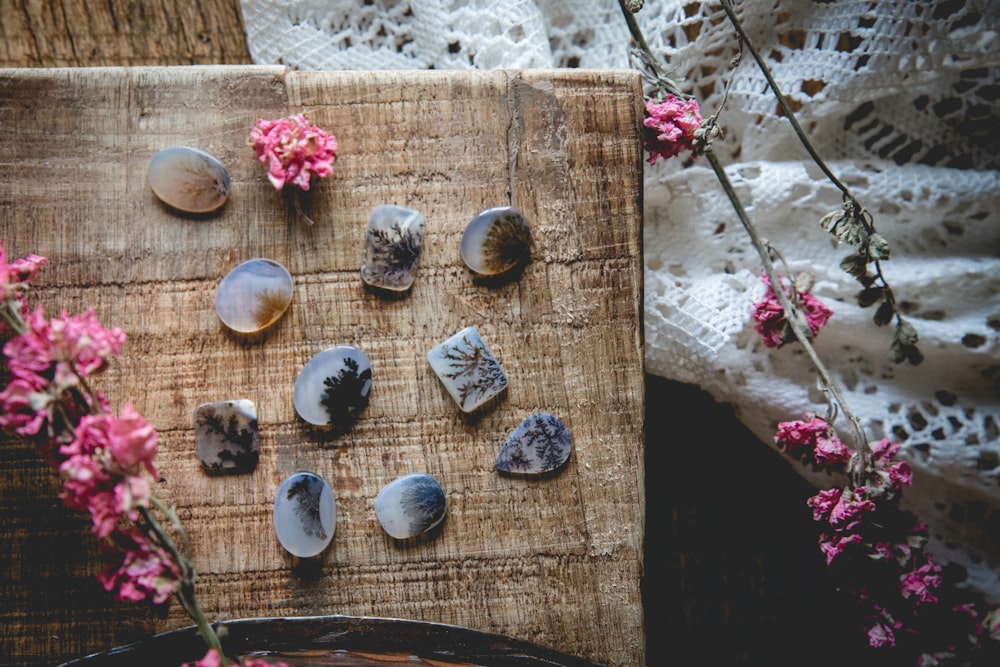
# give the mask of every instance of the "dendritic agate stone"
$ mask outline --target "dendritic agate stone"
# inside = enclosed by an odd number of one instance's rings
[[[413,473],[396,479],[384,487],[376,497],[375,506],[376,515],[383,529],[392,537],[398,539],[405,539],[418,536],[432,529],[444,519],[446,512],[446,498],[443,488],[433,476],[423,473]]]
[[[543,412],[539,412],[525,419],[508,437],[498,455],[495,465],[496,469],[506,473],[526,475],[536,475],[548,473],[560,469],[568,460],[572,446],[570,432],[563,422],[556,416]]]
[[[273,260],[258,258],[249,260],[237,266],[221,280],[217,288],[215,303],[218,316],[227,327],[241,333],[252,333],[262,331],[278,320],[286,311],[292,299],[293,285],[291,276],[285,267]]]
[[[297,472],[285,479],[278,488],[274,503],[273,517],[275,530],[280,544],[292,555],[307,558],[321,553],[332,541],[336,526],[336,504],[333,490],[323,478],[311,472]]]
[[[359,411],[367,405],[372,385],[372,371],[369,359],[359,348],[349,345],[338,345],[326,349],[314,356],[301,371],[294,385],[294,405],[299,416],[307,422],[317,425],[329,425],[338,430],[346,429],[352,425]]]
[[[508,379],[500,364],[490,351],[475,327],[467,327],[433,348],[427,354],[428,362],[457,404],[465,412],[472,412],[503,391],[508,386]]]
[[[233,400],[205,403],[197,406],[195,413],[195,432],[196,454],[203,466],[208,470],[216,472],[242,472],[254,470],[259,458],[259,434],[256,408],[253,402],[248,400]]]
[[[488,276],[498,275],[507,272],[527,260],[530,254],[530,228],[523,214],[517,209],[510,207],[493,207],[485,210],[475,217],[466,228],[461,241],[461,256],[466,265],[475,273]]]
[[[228,199],[231,189],[230,175],[224,165],[209,153],[190,147],[179,146],[162,149],[152,157],[147,167],[147,179],[155,195],[171,208],[188,213],[207,213],[219,209]]]
[[[406,291],[413,284],[419,262],[424,233],[424,220],[422,214],[413,209],[392,205],[380,205],[373,210],[367,227],[366,246],[361,271],[362,279],[371,286],[392,291]]]

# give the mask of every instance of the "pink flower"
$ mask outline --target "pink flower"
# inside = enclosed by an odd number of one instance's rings
[[[107,591],[116,590],[116,598],[120,600],[139,601],[149,598],[156,604],[165,603],[180,585],[180,572],[167,551],[153,544],[136,528],[120,534],[121,544],[117,547],[104,547],[110,557],[116,550],[122,559],[118,561],[108,557],[109,565],[97,576]]]
[[[840,501],[843,491],[837,488],[826,490],[821,490],[817,495],[812,497],[807,500],[807,505],[813,508],[813,512],[814,522],[827,521],[831,513]]]
[[[60,448],[60,452],[68,458],[58,467],[64,478],[64,489],[61,496],[68,506],[91,513],[93,524],[93,533],[103,538],[114,532],[122,519],[139,520],[139,508],[150,506],[151,492],[148,480],[140,474],[143,468],[156,475],[153,459],[156,453],[156,435],[152,427],[128,404],[123,410],[123,419],[118,419],[112,414],[87,415],[81,418],[72,441]]]
[[[817,440],[814,450],[815,459],[818,464],[827,466],[844,463],[850,460],[851,454],[850,450],[835,436],[821,436]]]
[[[221,667],[221,655],[214,649],[209,649],[203,658],[199,660],[192,665],[186,663],[181,667]]]
[[[928,562],[916,570],[903,576],[900,581],[900,591],[904,598],[914,598],[919,603],[927,604],[937,602],[937,597],[933,594],[933,590],[939,587],[943,581],[940,567],[930,561],[930,557],[928,554]]]
[[[874,512],[876,506],[874,502],[863,497],[864,488],[845,491],[830,512],[829,523],[835,528],[841,531],[853,530],[861,523],[864,514]]]
[[[896,646],[895,636],[891,628],[883,623],[876,623],[868,632],[870,647],[877,648],[888,646],[892,647]]]
[[[42,382],[16,378],[0,393],[0,427],[21,435],[35,435],[39,433],[48,418],[48,396],[45,391],[45,387]]]
[[[663,103],[657,103],[653,100],[646,100],[646,109],[647,115],[643,122],[645,129],[645,150],[649,153],[648,162],[654,165],[658,157],[669,158],[684,152],[695,150],[694,139],[695,131],[700,127],[702,120],[697,101],[693,99],[681,100],[673,95],[668,95]]]
[[[28,316],[27,323],[29,328],[27,332],[8,341],[3,349],[13,376],[26,379],[42,376],[54,383],[59,391],[77,383],[76,376],[86,377],[103,370],[110,358],[118,355],[125,341],[125,336],[119,328],[108,330],[102,327],[91,308],[82,314],[70,317],[63,311],[58,319],[46,320],[40,306]]]
[[[153,461],[157,453],[157,435],[153,427],[135,410],[131,404],[126,404],[122,409],[120,418],[113,421],[108,431],[108,443],[111,453],[118,464],[127,469],[133,469],[141,465],[145,467],[154,478],[158,477]]]
[[[821,418],[813,416],[809,421],[792,421],[779,423],[775,438],[775,442],[781,445],[783,450],[793,452],[802,447],[813,448],[816,444],[818,438],[827,434],[830,428],[828,422]]]
[[[248,143],[255,149],[258,159],[267,166],[269,180],[279,192],[287,183],[296,185],[305,191],[309,191],[311,174],[324,178],[332,172],[338,146],[336,137],[309,123],[303,114],[299,114],[276,120],[259,119],[257,124],[250,132]]]
[[[24,286],[34,278],[40,268],[47,263],[47,258],[32,254],[23,259],[17,259],[12,262],[8,262],[6,252],[0,242],[0,303],[12,299],[20,301]]]
[[[755,304],[753,316],[755,329],[762,337],[763,341],[767,347],[779,348],[795,339],[791,326],[787,319],[775,292],[766,274],[762,273],[761,278],[767,290],[763,299]],[[825,306],[815,297],[807,292],[791,291],[788,295],[790,299],[803,313],[813,339],[832,316],[832,311]]]
[[[854,533],[841,537],[825,535],[820,539],[820,550],[826,557],[826,562],[829,567],[836,558],[841,555],[848,546],[861,543],[861,535]]]

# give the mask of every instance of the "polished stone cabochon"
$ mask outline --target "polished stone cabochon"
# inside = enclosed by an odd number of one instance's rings
[[[244,262],[233,269],[221,280],[216,290],[215,303],[217,315],[228,328],[240,333],[254,333],[264,330],[276,322],[288,310],[293,294],[293,283],[291,275],[283,265],[271,259],[257,258]]]
[[[398,478],[383,487],[376,497],[375,510],[378,520],[385,531],[393,538],[402,539],[412,538],[427,532],[439,524],[445,517],[447,506],[445,493],[439,482],[431,475],[424,473],[413,473]]]
[[[322,477],[310,472],[297,472],[286,478],[279,486],[275,497],[273,515],[274,527],[280,544],[292,555],[305,558],[312,557],[322,552],[332,541],[335,532],[337,516],[334,492],[330,486]]]
[[[197,214],[215,211],[225,204],[231,193],[231,180],[227,169],[217,158],[202,150],[184,146],[176,146],[160,150],[151,158],[147,168],[147,180],[155,195],[168,206],[181,212]]]

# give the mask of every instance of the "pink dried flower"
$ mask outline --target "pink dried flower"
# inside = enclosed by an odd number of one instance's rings
[[[36,435],[40,432],[48,417],[48,396],[45,385],[37,381],[14,378],[0,394],[0,427],[24,436]]]
[[[854,529],[862,522],[864,515],[875,511],[875,503],[864,497],[864,488],[860,487],[856,489],[849,489],[842,493],[840,499],[830,512],[829,521],[830,525],[841,531],[849,531]]]
[[[668,95],[663,103],[657,103],[653,100],[646,100],[646,109],[647,115],[643,122],[645,129],[645,150],[649,153],[648,162],[654,165],[658,157],[669,158],[684,152],[695,150],[694,139],[695,131],[700,127],[702,120],[696,99],[681,100],[673,95]]]
[[[925,604],[934,603],[939,600],[932,592],[942,584],[941,568],[931,561],[928,553],[927,557],[928,562],[914,571],[906,574],[900,579],[900,592],[904,598],[914,598],[918,603]]]
[[[852,453],[835,435],[827,422],[821,418],[806,414],[807,421],[792,421],[779,423],[774,441],[785,451],[798,456],[808,462],[828,466],[849,462]]]
[[[843,492],[839,487],[834,489],[822,490],[816,495],[807,500],[807,505],[813,509],[813,516],[815,522],[828,521],[830,515],[841,499]]]
[[[111,560],[109,552],[109,565],[97,577],[107,591],[115,590],[116,598],[120,600],[139,601],[149,598],[156,604],[165,603],[180,585],[180,572],[167,551],[153,544],[136,528],[119,534],[121,541],[117,548],[122,560],[115,562]],[[105,547],[105,551],[113,552],[116,547]]]
[[[68,458],[58,467],[65,480],[62,497],[67,506],[88,511],[92,517],[94,534],[104,538],[114,532],[122,519],[139,520],[139,508],[149,506],[151,495],[148,479],[141,475],[143,467],[155,476],[156,472],[153,462],[156,452],[156,436],[152,427],[128,404],[123,410],[123,420],[108,414],[88,415],[81,418],[73,441],[59,449]]]
[[[847,547],[853,544],[860,544],[862,540],[861,536],[855,533],[840,537],[825,535],[820,539],[820,550],[826,557],[826,562],[828,566],[832,564],[835,559],[842,554]]]
[[[214,649],[209,649],[203,657],[192,665],[185,663],[181,667],[221,667],[221,657],[218,651]]]
[[[784,312],[767,275],[762,273],[761,278],[767,290],[762,300],[754,304],[753,318],[755,322],[755,329],[762,337],[763,341],[767,347],[779,348],[795,339],[791,326],[785,317]],[[790,299],[803,313],[813,339],[832,316],[832,311],[810,293],[793,290],[786,292]]]
[[[303,114],[298,114],[276,120],[259,119],[257,124],[250,132],[248,143],[255,149],[258,159],[267,166],[269,182],[279,191],[288,183],[296,185],[304,191],[309,191],[311,174],[324,178],[332,172],[338,146],[336,137],[309,123]]]
[[[874,648],[886,647],[887,646],[892,647],[896,646],[895,636],[892,629],[888,626],[882,623],[876,623],[868,632],[870,646]]]
[[[32,254],[25,258],[8,262],[6,252],[0,242],[0,303],[10,299],[21,300],[24,286],[34,278],[40,268],[47,263],[47,258]]]
[[[68,316],[64,310],[58,319],[46,320],[40,306],[27,317],[28,332],[10,339],[4,346],[3,350],[12,373],[16,377],[29,380],[40,376],[52,381],[58,392],[77,383],[77,375],[84,378],[103,370],[111,358],[118,355],[125,341],[125,334],[118,328],[109,330],[102,327],[91,308],[81,315]]]

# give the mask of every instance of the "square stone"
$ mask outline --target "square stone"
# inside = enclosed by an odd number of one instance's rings
[[[427,354],[428,362],[457,404],[465,412],[472,412],[502,392],[508,386],[508,378],[497,360],[490,351],[475,327],[467,327],[433,348]]]
[[[256,467],[259,457],[259,434],[256,408],[252,400],[236,400],[211,402],[198,405],[195,411],[195,433],[196,455],[206,470],[213,472],[250,472]]]

